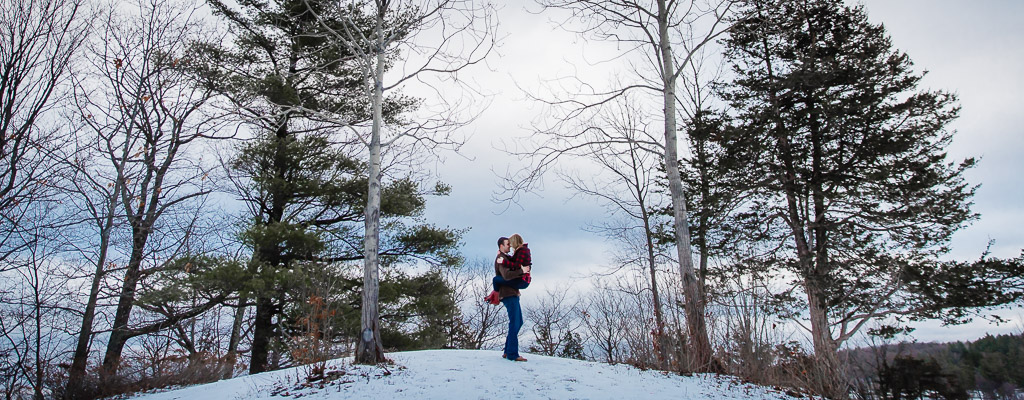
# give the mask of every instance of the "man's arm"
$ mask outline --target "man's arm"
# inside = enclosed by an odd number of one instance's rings
[[[511,258],[505,255],[498,255],[498,259],[496,261],[499,266],[499,271],[503,279],[508,280],[520,278],[524,273],[523,269],[516,265],[511,260]]]

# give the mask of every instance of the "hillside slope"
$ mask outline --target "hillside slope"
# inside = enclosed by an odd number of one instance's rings
[[[350,360],[336,360],[328,365],[344,373],[328,384],[303,387],[296,382],[304,381],[305,372],[301,367],[243,377],[166,392],[138,395],[136,400],[191,400],[280,399],[285,398],[320,399],[372,398],[377,399],[481,399],[506,398],[533,399],[619,399],[628,398],[663,399],[790,399],[786,395],[770,389],[736,382],[730,378],[711,375],[680,376],[653,371],[643,371],[627,365],[616,365],[524,354],[528,362],[512,362],[501,359],[496,351],[448,350],[429,350],[387,354],[396,364],[385,368],[350,365]]]

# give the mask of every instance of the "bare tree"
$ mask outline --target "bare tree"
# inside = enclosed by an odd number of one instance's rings
[[[594,282],[594,287],[591,293],[583,297],[579,311],[582,324],[592,344],[601,355],[594,354],[594,358],[613,364],[623,362],[623,339],[627,327],[625,321],[625,305],[620,292],[614,290],[605,282],[599,280]]]
[[[39,199],[41,189],[51,181],[54,170],[46,165],[52,160],[46,154],[53,149],[60,148],[63,138],[60,130],[48,126],[46,115],[53,109],[54,100],[63,95],[62,82],[71,65],[75,53],[84,37],[86,26],[80,18],[82,1],[40,0],[2,0],[0,4],[0,99],[0,270],[7,269],[10,265],[2,262],[29,245],[33,239],[18,241],[18,230],[31,229],[32,223],[24,218],[35,214],[24,212],[30,203]]]
[[[183,214],[183,223],[158,225],[162,218],[177,218],[179,209],[198,206],[203,197],[210,193],[209,170],[199,159],[188,155],[189,149],[198,149],[204,139],[213,138],[217,130],[216,116],[209,113],[206,107],[212,98],[212,92],[191,82],[184,70],[190,45],[202,37],[196,8],[162,0],[141,0],[128,9],[121,5],[109,11],[103,19],[104,31],[88,48],[88,69],[78,77],[75,99],[80,121],[85,130],[95,135],[92,150],[104,162],[110,187],[114,188],[118,213],[130,231],[130,240],[111,333],[103,363],[105,375],[116,373],[125,342],[131,337],[155,330],[158,326],[132,327],[129,322],[140,281],[190,244],[189,236],[198,220],[196,214]],[[82,339],[90,332],[87,321],[83,321]],[[173,236],[177,239],[163,244],[164,236]],[[111,272],[99,270],[104,265],[97,263],[97,275]],[[181,314],[171,320],[186,318]],[[152,264],[146,267],[147,257]]]
[[[552,356],[558,355],[563,345],[562,340],[566,332],[574,332],[579,326],[577,304],[567,298],[569,291],[565,286],[546,289],[544,295],[538,297],[539,304],[526,310],[524,318],[532,324],[531,328],[535,338],[535,344],[530,346],[530,351],[545,355]]]
[[[773,280],[778,281],[764,265],[750,255],[766,251],[752,245],[742,249],[729,261],[734,264],[714,276],[713,285],[717,288],[709,302],[722,320],[721,328],[715,331],[720,334],[723,352],[721,359],[728,373],[762,384],[777,384],[778,378],[776,347],[790,339],[785,329],[779,327],[780,316],[773,312],[772,291]]]
[[[454,289],[455,303],[460,305],[461,315],[461,322],[465,330],[465,337],[460,344],[460,348],[479,349],[490,347],[505,335],[500,328],[507,325],[507,317],[501,308],[481,301],[479,294],[486,293],[492,289],[493,267],[489,259],[478,259],[468,263],[462,267],[447,270],[447,279]]]
[[[121,220],[117,211],[119,198],[116,194],[120,189],[120,184],[115,183],[113,187],[107,186],[108,181],[89,172],[97,172],[87,164],[80,151],[75,148],[68,159],[75,169],[70,178],[66,180],[64,203],[67,209],[74,210],[86,216],[87,221],[73,231],[65,235],[65,240],[72,258],[83,259],[91,268],[91,276],[86,272],[90,282],[88,294],[82,313],[81,323],[71,365],[66,393],[81,393],[89,354],[89,345],[92,339],[94,322],[97,312],[101,289],[106,273],[112,266],[112,237]],[[82,139],[77,137],[76,142]]]
[[[0,301],[0,319],[7,319],[0,326],[0,348],[12,352],[14,357],[9,359],[14,372],[13,381],[25,383],[14,386],[31,388],[32,399],[42,400],[47,387],[48,379],[56,364],[52,362],[61,352],[65,351],[63,338],[69,334],[65,329],[69,310],[62,278],[54,270],[60,266],[55,257],[57,251],[56,242],[48,239],[52,226],[23,233],[33,238],[17,259],[19,263],[18,267],[4,274],[4,285],[0,286],[0,290],[8,295]],[[53,209],[38,209],[34,211],[43,214]],[[32,216],[38,219],[47,218],[43,216]],[[16,393],[22,390],[10,388]]]
[[[58,223],[52,214],[55,198],[54,183],[64,171],[56,167],[51,152],[64,147],[70,133],[60,127],[54,111],[67,92],[65,79],[87,30],[83,2],[51,0],[2,0],[0,4],[0,268],[5,285],[0,291],[0,334],[5,339],[0,346],[7,399],[19,395],[24,382],[28,383],[36,399],[42,396],[42,374],[46,373],[52,347],[60,341],[49,342],[51,327],[66,326],[48,319],[53,313],[55,283],[48,274],[52,265],[53,229]]]
[[[636,72],[637,81],[618,84],[609,90],[598,90],[586,82],[580,82],[580,88],[564,98],[546,99],[537,98],[558,111],[554,122],[536,129],[550,139],[541,149],[525,149],[517,152],[531,159],[531,166],[524,175],[511,178],[502,199],[514,201],[520,193],[538,182],[544,171],[565,154],[575,151],[582,143],[580,133],[589,127],[574,125],[591,118],[613,100],[631,92],[648,93],[651,106],[660,108],[665,137],[645,145],[662,149],[672,206],[674,232],[680,271],[684,285],[687,323],[695,370],[709,370],[713,368],[711,346],[704,316],[703,294],[694,268],[684,190],[679,169],[677,106],[677,83],[700,50],[728,29],[727,18],[734,5],[734,0],[697,0],[689,1],[655,0],[638,2],[629,0],[539,0],[544,9],[567,10],[584,25],[579,33],[596,39],[617,42],[624,51],[621,58],[630,60],[629,69]]]
[[[663,246],[659,245],[657,237],[660,223],[656,210],[663,207],[663,200],[656,191],[658,152],[646,150],[644,146],[655,142],[652,135],[648,133],[649,117],[639,105],[630,101],[628,94],[615,100],[614,107],[606,108],[586,131],[585,149],[582,153],[592,164],[596,164],[604,174],[588,174],[587,179],[578,174],[563,174],[563,178],[572,189],[585,196],[598,199],[605,205],[611,215],[619,215],[625,218],[621,223],[605,222],[594,229],[612,240],[617,240],[627,251],[616,255],[617,268],[639,267],[647,270],[655,320],[654,345],[662,368],[667,367],[668,351],[664,329],[665,325],[662,303],[657,276],[658,259]]]
[[[355,56],[372,115],[370,130],[358,133],[359,140],[366,146],[369,162],[368,193],[365,211],[364,266],[361,336],[356,353],[356,362],[372,364],[384,360],[380,331],[379,298],[379,249],[382,167],[382,153],[386,149],[407,143],[427,151],[442,147],[458,148],[462,142],[451,133],[471,121],[472,117],[460,116],[466,107],[442,100],[440,104],[420,108],[429,114],[408,116],[385,122],[383,106],[386,93],[400,90],[413,81],[422,81],[432,76],[439,76],[450,83],[459,83],[457,74],[464,69],[481,62],[490,54],[495,42],[492,5],[468,0],[376,0],[372,2],[341,0],[331,9],[319,11],[312,7],[323,27]],[[386,68],[397,61],[400,72],[393,77],[385,77]],[[448,96],[441,95],[443,87],[433,86],[440,100]],[[371,22],[367,30],[362,18],[368,18]]]

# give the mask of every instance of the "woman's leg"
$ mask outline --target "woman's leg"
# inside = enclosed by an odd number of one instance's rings
[[[517,289],[524,289],[528,287],[529,283],[520,278],[510,280],[506,280],[502,277],[496,275],[492,280],[493,291],[498,291],[499,286],[504,286],[511,287]]]
[[[499,290],[499,286],[507,283],[509,281],[506,281],[501,275],[497,275],[492,278],[492,286],[494,291],[498,291]]]

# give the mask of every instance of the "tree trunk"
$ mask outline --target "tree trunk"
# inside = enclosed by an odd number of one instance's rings
[[[44,374],[46,370],[43,363],[42,354],[42,326],[43,324],[41,311],[43,307],[40,294],[42,284],[39,275],[39,265],[35,264],[32,269],[33,277],[33,292],[35,328],[35,347],[34,351],[35,371],[34,370],[35,380],[33,383],[33,396],[34,400],[44,400],[43,391],[43,384]],[[34,259],[32,263],[37,263]]]
[[[117,373],[126,341],[130,338],[128,324],[135,297],[138,282],[141,277],[141,264],[143,256],[143,251],[148,235],[142,227],[134,229],[133,250],[126,269],[116,311],[111,334],[109,338],[101,372],[102,378],[108,378]]]
[[[83,315],[82,322],[73,359],[65,392],[69,394],[77,393],[81,388],[86,371],[89,352],[89,344],[92,334],[92,330],[98,298],[100,282],[102,281],[103,272],[103,266],[105,259],[106,248],[103,245],[101,252],[93,279],[86,307]]]
[[[268,361],[269,348],[271,336],[273,335],[273,323],[272,319],[274,314],[273,301],[264,294],[259,294],[256,300],[256,312],[253,324],[253,340],[251,348],[251,356],[249,370],[249,374],[254,374],[267,371],[269,366]]]
[[[103,278],[109,244],[110,228],[113,224],[113,200],[106,221],[106,226],[101,232],[99,253],[93,278],[91,284],[88,300],[83,314],[81,327],[79,333],[67,384],[65,388],[66,397],[71,398],[75,397],[81,390],[86,371],[89,353],[89,345],[92,335],[92,331],[101,283]]]
[[[824,228],[821,224],[824,220],[823,198],[819,188],[815,188],[815,214],[812,232],[815,236],[813,248],[803,222],[811,217],[801,215],[799,202],[800,191],[797,187],[797,175],[791,140],[785,130],[785,123],[777,112],[771,116],[775,125],[772,133],[777,143],[779,160],[782,164],[782,188],[786,196],[787,206],[786,218],[793,236],[797,252],[798,267],[804,278],[804,287],[807,297],[812,339],[817,363],[818,373],[831,380],[822,387],[828,396],[835,398],[846,398],[845,385],[836,385],[842,378],[838,354],[838,345],[832,337],[828,317],[827,295],[821,286],[828,267],[827,255],[824,251]],[[766,39],[762,39],[765,69],[769,78],[775,78],[769,43]],[[819,147],[815,144],[814,175],[811,179],[821,185]],[[770,103],[777,110],[781,102],[777,93],[773,90],[769,94]],[[813,137],[818,134],[818,127],[814,127]],[[806,106],[813,108],[813,103]]]
[[[830,334],[825,295],[813,278],[808,278],[805,284],[809,306],[810,320],[812,328],[812,338],[816,355],[821,359],[833,359],[837,350],[833,339]]]
[[[779,131],[775,133],[784,175],[782,185],[786,195],[788,219],[796,246],[798,263],[804,278],[804,287],[807,297],[812,339],[815,355],[817,380],[812,383],[821,394],[834,398],[840,399],[849,397],[845,390],[844,378],[838,356],[838,346],[832,336],[828,319],[828,303],[827,294],[823,287],[829,266],[821,245],[824,238],[818,230],[825,229],[819,225],[824,215],[813,216],[815,227],[810,230],[816,240],[812,241],[808,239],[808,231],[803,223],[813,217],[801,215],[800,209],[799,190],[796,185],[797,173],[790,138],[781,129],[782,121],[777,121]],[[815,204],[816,214],[824,213],[819,207]]]
[[[809,99],[805,103],[812,117],[809,122],[812,147],[812,174],[810,183],[814,212],[814,216],[807,216],[807,220],[813,220],[811,232],[814,236],[813,243],[808,250],[814,253],[814,266],[807,287],[812,329],[812,334],[819,371],[828,373],[823,375],[822,392],[833,399],[848,399],[846,375],[839,361],[838,349],[839,343],[833,338],[828,317],[828,307],[827,278],[834,273],[828,256],[828,238],[829,224],[826,216],[827,211],[824,189],[822,135],[821,122],[815,117],[817,104]]]
[[[668,349],[668,342],[664,330],[665,325],[660,294],[657,281],[656,258],[654,240],[654,233],[651,227],[651,217],[648,212],[644,188],[647,183],[642,183],[638,171],[639,166],[636,161],[636,148],[631,147],[631,156],[633,160],[634,185],[644,226],[649,270],[651,282],[652,298],[655,317],[655,346],[660,368],[667,369],[670,363]]]
[[[656,326],[655,329],[655,342],[658,359],[661,368],[666,370],[669,366],[668,345],[667,338],[664,331],[665,326],[661,300],[657,282],[656,271],[656,263],[653,239],[653,233],[650,227],[649,216],[641,203],[642,213],[644,221],[648,253],[648,261],[650,273],[652,294]]]
[[[230,338],[226,354],[225,353],[222,379],[230,379],[233,375],[234,367],[237,360],[237,351],[241,338],[241,328],[244,318],[246,307],[245,303],[249,300],[243,294],[239,299],[239,306],[235,311]]]
[[[847,387],[842,366],[839,360],[838,345],[831,335],[828,319],[827,296],[820,286],[820,279],[816,277],[806,279],[805,284],[809,305],[809,310],[816,366],[815,379],[812,383],[821,394],[833,399],[843,399],[848,398]]]
[[[379,311],[378,306],[379,284],[378,260],[381,174],[381,141],[383,78],[385,62],[382,41],[383,10],[378,10],[376,31],[378,43],[373,81],[374,86],[372,96],[373,120],[369,150],[370,155],[367,204],[365,212],[364,263],[364,277],[362,299],[361,332],[356,351],[356,363],[375,364],[384,360],[383,347],[379,327]]]
[[[703,210],[699,211],[697,239],[702,246],[699,257],[699,273],[698,278],[702,304],[707,304],[706,282],[708,273],[709,252],[708,233],[709,216],[711,212],[709,204],[710,190],[709,188],[711,184],[707,172],[708,167],[707,160],[706,140],[702,138],[698,141],[693,141],[697,149],[695,153],[697,161],[700,185],[700,195],[704,206]]]
[[[251,374],[268,371],[270,367],[269,358],[270,343],[274,335],[274,325],[273,318],[277,312],[276,296],[278,290],[265,288],[256,294],[256,312],[253,329],[253,341],[250,354],[251,360],[249,370]],[[286,171],[290,168],[286,155],[288,142],[293,133],[289,130],[290,116],[286,114],[278,119],[275,134],[273,170],[276,179],[283,183],[286,179]],[[276,243],[257,243],[253,248],[254,260],[249,265],[254,277],[261,274],[260,268],[274,269],[281,268],[285,262],[280,246]],[[270,226],[281,223],[284,219],[286,205],[292,200],[292,193],[278,185],[273,185],[269,193],[271,205],[264,226]]]
[[[668,18],[665,0],[658,0],[659,41],[662,59],[663,99],[665,122],[665,164],[668,177],[673,209],[675,236],[685,299],[684,306],[693,362],[692,368],[698,371],[712,371],[712,351],[706,325],[701,290],[694,271],[685,200],[678,163],[677,146],[675,95],[675,78],[671,45],[668,39]]]

